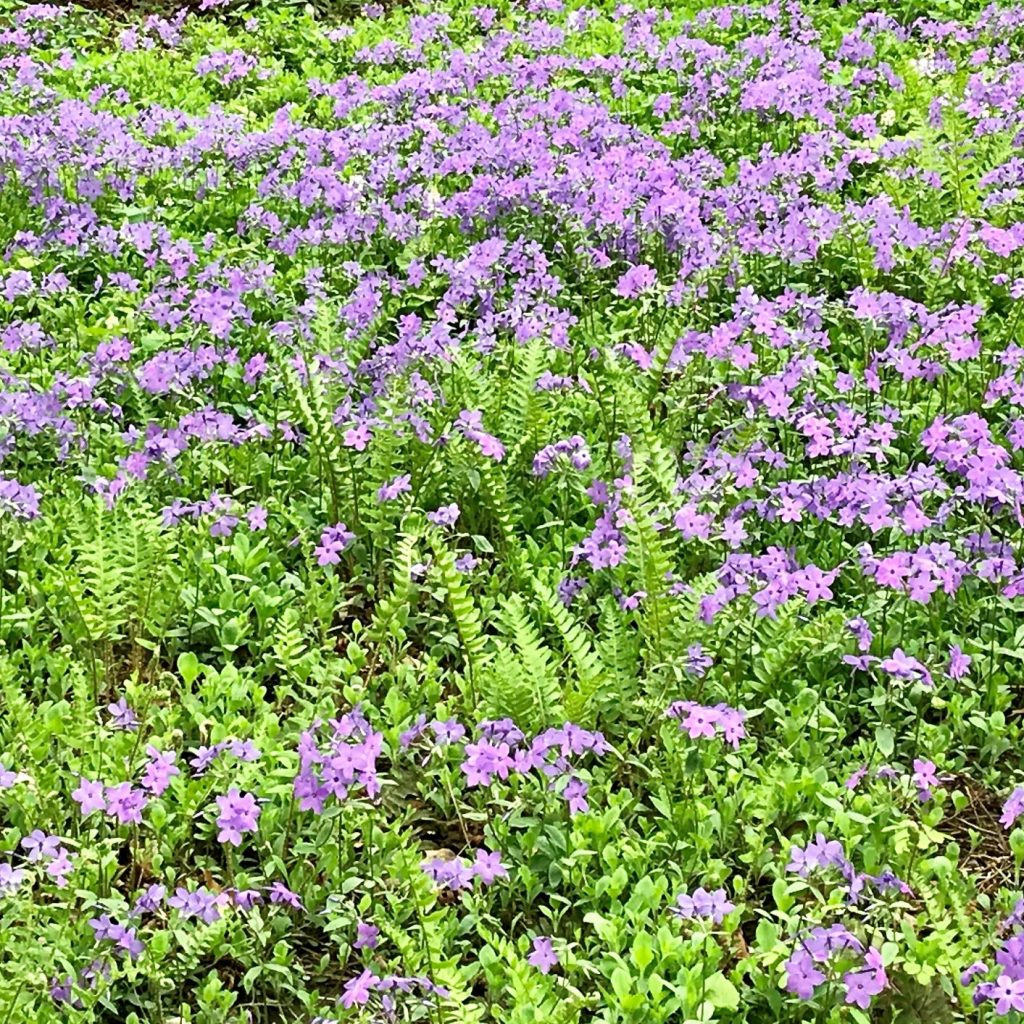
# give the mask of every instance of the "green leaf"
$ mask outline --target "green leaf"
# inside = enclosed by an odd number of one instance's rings
[[[631,951],[631,959],[635,967],[642,973],[649,966],[654,957],[653,942],[649,934],[645,932],[640,932],[635,936]]]
[[[704,996],[706,1001],[716,1008],[734,1010],[739,1007],[739,991],[720,971],[705,979],[704,985]]]
[[[617,966],[613,972],[610,979],[613,990],[620,1001],[625,999],[629,994],[632,988],[632,978],[628,970],[622,966]]]
[[[892,729],[886,726],[879,726],[875,731],[875,737],[877,746],[880,753],[886,758],[891,757],[894,751],[894,733]]]
[[[179,673],[186,684],[190,686],[198,678],[200,667],[199,661],[196,655],[190,652],[184,652],[177,657],[177,666]]]

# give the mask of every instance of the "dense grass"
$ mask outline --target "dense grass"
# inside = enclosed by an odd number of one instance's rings
[[[1022,713],[1024,473],[1024,13],[1017,9],[815,3],[649,8],[536,0],[483,7],[452,3],[363,8],[244,6],[122,21],[75,9],[5,5],[0,39],[0,1023],[417,1021],[454,1022],[987,1021],[1024,1012]]]

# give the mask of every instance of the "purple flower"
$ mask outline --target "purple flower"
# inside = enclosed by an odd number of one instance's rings
[[[110,727],[131,731],[138,729],[139,721],[135,713],[128,705],[126,700],[123,696],[116,703],[108,704],[106,710],[111,715]]]
[[[665,715],[679,720],[681,730],[687,732],[691,739],[713,738],[721,731],[723,739],[737,749],[741,739],[746,736],[745,727],[746,712],[732,708],[723,703],[713,706],[704,706],[691,701],[678,701],[669,706]]]
[[[531,952],[528,957],[528,963],[544,974],[548,974],[560,962],[554,950],[551,938],[544,936],[539,936],[533,939]]]
[[[8,863],[4,862],[0,862],[0,895],[9,895],[13,892],[23,883],[26,874],[23,869],[15,869]]]
[[[267,525],[268,512],[263,506],[255,505],[246,512],[246,518],[250,529],[254,531],[260,531],[265,529]]]
[[[105,788],[106,813],[117,820],[121,824],[142,824],[142,811],[148,802],[144,790],[134,788],[130,782],[125,782],[115,786]]]
[[[320,543],[315,549],[318,565],[323,566],[339,563],[341,554],[355,539],[355,535],[348,531],[345,523],[339,523],[333,526],[326,527],[321,534]]]
[[[831,868],[835,868],[846,874],[850,866],[841,842],[828,840],[819,832],[812,841],[804,848],[794,845],[786,871],[794,872],[804,878],[808,877],[812,870]]]
[[[918,798],[920,802],[925,802],[932,798],[934,789],[940,786],[941,782],[936,773],[937,769],[933,762],[916,758],[913,763],[912,781],[918,791]]]
[[[220,812],[217,818],[217,824],[220,830],[217,837],[219,842],[226,842],[236,846],[241,845],[243,834],[256,831],[261,810],[253,794],[241,793],[233,786],[227,793],[215,799]]]
[[[10,788],[19,783],[28,781],[29,777],[23,773],[18,773],[5,768],[0,763],[0,792]]]
[[[117,952],[126,954],[133,960],[138,959],[144,951],[144,945],[138,937],[135,929],[115,922],[107,915],[103,915],[97,919],[93,919],[88,922],[94,933],[97,942],[109,941],[114,943]]]
[[[958,645],[951,645],[949,649],[949,661],[946,672],[947,676],[951,679],[958,680],[966,676],[970,668],[972,662],[972,658],[964,653]]]
[[[501,860],[500,852],[494,851],[486,851],[478,848],[472,870],[484,885],[489,885],[499,878],[508,877],[508,872]]]
[[[378,978],[368,969],[364,969],[360,975],[346,982],[341,999],[341,1005],[347,1009],[357,1005],[366,1005],[372,992],[377,986]]]
[[[460,768],[466,776],[467,786],[489,785],[495,777],[506,779],[513,765],[508,743],[493,743],[483,738],[480,742],[465,744],[465,759]]]
[[[393,501],[403,494],[411,491],[411,477],[408,473],[396,477],[392,480],[380,486],[377,493],[377,500],[382,503]]]
[[[438,744],[451,744],[459,742],[465,738],[466,730],[456,719],[452,718],[444,721],[435,721],[431,723],[430,727]]]
[[[880,662],[881,669],[888,674],[896,678],[916,680],[930,688],[934,685],[932,677],[927,668],[917,659],[906,654],[901,648],[897,647],[889,658],[883,658]]]
[[[59,846],[53,858],[46,865],[45,872],[52,877],[59,888],[64,888],[67,884],[67,877],[73,870],[73,865],[69,853],[64,847]]]
[[[259,890],[251,889],[238,889],[232,888],[225,891],[233,905],[243,912],[247,912],[263,902],[263,895]]]
[[[80,805],[80,812],[84,818],[95,811],[106,811],[105,788],[102,783],[81,777],[78,786],[71,794],[73,800]]]
[[[1024,812],[1024,787],[1017,787],[1005,803],[1002,809],[1002,814],[1000,818],[1000,823],[1007,829],[1011,828]]]
[[[449,527],[454,525],[460,514],[460,510],[457,504],[451,503],[427,514],[428,521],[435,525]]]
[[[171,778],[180,775],[180,770],[175,763],[177,755],[174,751],[163,753],[151,745],[146,747],[146,752],[149,758],[140,781],[140,786],[155,796],[161,796],[169,786]]]
[[[869,1008],[872,998],[880,993],[887,987],[888,981],[879,952],[872,948],[867,951],[863,967],[848,972],[842,977],[846,990],[844,999],[847,1004],[856,1005],[865,1010]]]
[[[285,905],[300,910],[304,911],[305,909],[298,895],[282,883],[278,881],[274,881],[267,891],[271,903]]]
[[[677,905],[670,912],[683,919],[690,920],[701,918],[708,918],[715,924],[720,924],[725,917],[735,909],[735,905],[728,900],[725,890],[721,888],[709,892],[702,887],[690,894],[682,893],[677,898]]]
[[[211,924],[219,920],[221,916],[219,907],[220,903],[218,896],[211,892],[204,886],[192,891],[184,887],[177,887],[174,895],[168,899],[168,905],[174,909],[178,910],[183,919],[198,918],[205,923]]]
[[[73,1006],[77,1009],[83,1006],[80,1000],[72,1000],[72,994],[75,981],[74,976],[66,976],[63,978],[56,978],[51,981],[49,992],[52,1000],[58,1005],[68,1004]]]
[[[696,643],[688,647],[685,671],[696,678],[703,678],[714,663],[712,658],[704,653],[702,644]]]
[[[644,263],[629,268],[619,279],[615,287],[616,294],[625,298],[636,298],[643,292],[653,287],[657,282],[657,275],[654,269]]]
[[[826,981],[826,975],[817,968],[811,955],[805,949],[798,949],[783,964],[786,974],[786,990],[804,1000],[811,999],[818,986]]]
[[[476,874],[473,868],[461,858],[447,859],[434,857],[421,862],[421,868],[439,889],[456,892],[462,890],[472,888],[473,880]]]
[[[965,987],[969,985],[975,977],[988,971],[987,965],[981,961],[976,961],[962,972],[960,978],[961,985]]]
[[[138,896],[131,910],[131,916],[135,917],[145,913],[156,913],[161,907],[166,896],[166,890],[164,886],[154,883]]]
[[[21,848],[26,851],[28,861],[32,863],[50,859],[57,856],[61,841],[58,836],[45,834],[42,830],[36,829],[20,841]]]
[[[375,949],[379,943],[380,930],[374,925],[363,921],[357,921],[357,935],[353,945],[355,949]]]
[[[1024,1011],[1024,979],[1015,979],[1006,974],[1002,974],[996,980],[990,997],[995,1003],[996,1012],[1001,1015],[1008,1015],[1012,1010]]]
[[[570,815],[587,812],[589,808],[586,798],[589,788],[587,783],[572,775],[562,791],[562,796],[567,802]]]

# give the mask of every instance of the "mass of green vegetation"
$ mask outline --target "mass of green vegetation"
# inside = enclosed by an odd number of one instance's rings
[[[515,0],[306,5],[213,0],[155,13],[2,2],[0,20],[0,1024],[329,1024],[402,1021],[516,1024],[937,1024],[1024,1019],[1024,241],[1024,9],[1019,4],[758,2],[719,5]]]

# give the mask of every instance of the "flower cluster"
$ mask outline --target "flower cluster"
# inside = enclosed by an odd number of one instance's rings
[[[421,866],[423,871],[434,883],[440,889],[455,891],[472,888],[474,880],[478,880],[484,885],[490,885],[499,878],[508,877],[508,872],[502,861],[499,853],[478,849],[473,863],[457,857],[450,859],[435,857],[425,860]]]
[[[353,791],[361,789],[371,800],[379,794],[382,785],[377,770],[377,760],[383,747],[383,734],[372,729],[362,712],[355,710],[330,721],[326,727],[317,722],[312,729],[303,731],[299,740],[299,770],[295,777],[293,787],[301,810],[322,813],[328,798],[333,797],[340,802],[348,800]]]
[[[704,706],[691,701],[677,701],[670,705],[664,714],[679,721],[680,730],[686,732],[691,739],[714,738],[719,735],[735,749],[739,748],[740,742],[746,735],[745,722],[747,713],[722,703],[712,706]]]

